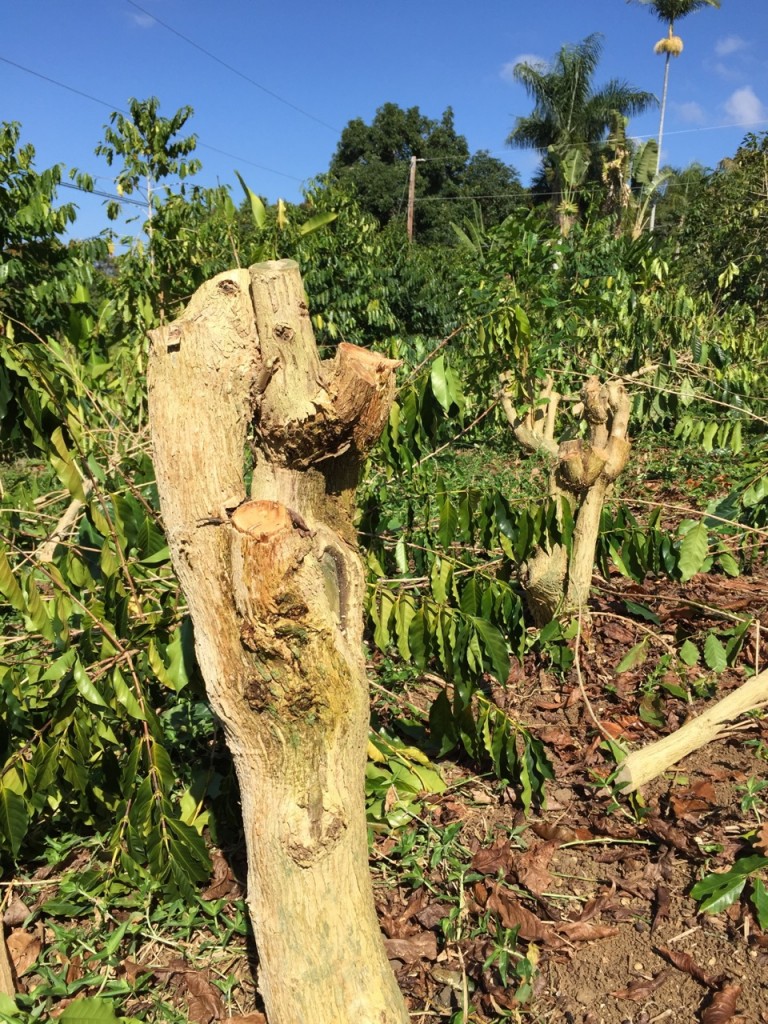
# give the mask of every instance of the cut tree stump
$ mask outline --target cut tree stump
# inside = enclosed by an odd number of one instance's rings
[[[603,384],[594,376],[587,378],[581,393],[581,408],[588,425],[588,435],[583,439],[566,440],[558,444],[554,441],[556,413],[562,396],[554,390],[552,378],[548,376],[534,403],[528,393],[527,412],[520,415],[515,407],[511,375],[508,371],[500,375],[501,389],[500,400],[509,423],[520,445],[528,451],[546,453],[552,460],[549,484],[550,497],[560,502],[560,517],[568,510],[574,522],[570,554],[561,543],[539,547],[525,565],[521,577],[527,603],[537,625],[544,626],[559,614],[578,611],[588,629],[589,615],[587,605],[591,584],[602,510],[605,500],[629,459],[630,445],[627,435],[631,405],[629,397],[620,380]]]
[[[629,754],[621,764],[615,780],[617,786],[627,793],[632,792],[659,776],[689,754],[719,737],[725,724],[732,722],[744,713],[761,707],[768,703],[768,669],[741,684],[738,688],[669,735]]]
[[[355,346],[340,344],[334,359],[319,359],[297,264],[279,260],[219,275],[201,287],[179,320],[153,332],[149,368],[149,410],[157,483],[168,544],[194,626],[196,652],[212,707],[223,724],[239,778],[248,857],[248,904],[259,956],[258,980],[270,1024],[403,1024],[409,1017],[382,945],[369,876],[364,788],[369,702],[362,643],[364,576],[352,518],[359,468],[386,421],[394,393],[394,361]],[[254,462],[250,494],[245,487],[245,462]]]

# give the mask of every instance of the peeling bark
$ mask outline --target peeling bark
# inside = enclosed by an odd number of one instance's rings
[[[517,415],[508,386],[508,376],[502,375],[501,402],[518,442],[529,451],[544,451],[555,459],[550,478],[550,497],[567,501],[575,521],[570,556],[562,545],[539,549],[523,568],[522,580],[531,612],[538,625],[544,625],[561,612],[586,609],[590,589],[602,508],[606,497],[626,464],[631,446],[627,436],[630,408],[629,398],[621,382],[602,384],[595,376],[588,379],[581,393],[582,411],[589,425],[588,439],[563,441],[558,446],[554,440],[555,415],[561,396],[554,391],[551,377],[547,379],[536,406],[524,416]]]
[[[409,1018],[385,954],[375,913],[367,862],[364,779],[369,707],[362,643],[364,576],[352,518],[359,468],[386,421],[394,392],[395,362],[351,345],[339,345],[335,359],[319,359],[296,263],[277,261],[219,275],[197,291],[180,320],[153,332],[149,369],[150,420],[161,508],[173,562],[190,608],[198,658],[211,703],[224,727],[240,781],[248,855],[248,902],[260,959],[259,984],[271,1024],[403,1024]],[[245,491],[244,454],[249,430],[254,464],[250,495]]]

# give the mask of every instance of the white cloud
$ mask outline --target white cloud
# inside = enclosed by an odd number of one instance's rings
[[[749,85],[733,92],[725,104],[725,111],[736,123],[748,125],[755,124],[766,119],[768,115],[768,111]]]
[[[155,18],[150,15],[142,13],[135,13],[131,12],[130,16],[136,25],[142,28],[150,28],[156,24]]]
[[[690,101],[682,103],[675,103],[674,108],[682,121],[694,124],[704,124],[706,120],[704,111],[700,104],[694,101]]]
[[[729,35],[718,39],[715,45],[715,52],[717,56],[724,57],[746,48],[747,44],[741,37],[734,35]]]
[[[515,82],[513,73],[514,67],[520,63],[524,63],[536,66],[546,67],[548,63],[545,58],[533,53],[520,53],[510,61],[503,65],[500,74],[503,79],[510,82]]]

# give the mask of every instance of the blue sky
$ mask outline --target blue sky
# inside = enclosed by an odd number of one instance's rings
[[[202,185],[234,183],[237,169],[254,190],[271,199],[298,200],[303,183],[326,169],[343,127],[354,116],[370,120],[381,103],[415,106],[434,119],[452,105],[457,130],[466,136],[471,150],[485,149],[516,167],[527,182],[537,160],[534,154],[504,146],[515,117],[530,112],[531,103],[509,73],[517,59],[550,59],[562,44],[577,42],[595,30],[603,33],[604,53],[596,82],[616,77],[661,96],[663,60],[651,50],[663,33],[661,24],[643,7],[620,0],[477,0],[473,5],[460,0],[332,0],[324,4],[295,0],[267,3],[260,0],[68,0],[0,0],[0,119],[22,122],[23,140],[36,146],[38,170],[57,162],[92,173],[99,189],[113,190],[113,175],[103,159],[93,155],[111,109],[126,107],[129,97],[159,96],[165,116],[187,103],[196,111],[189,127],[198,134],[203,169],[196,179]],[[721,10],[705,8],[678,23],[686,50],[672,65],[663,160],[679,167],[696,160],[710,167],[735,152],[746,131],[768,130],[768,0],[722,0]],[[101,198],[62,191],[61,198],[76,199],[80,212],[74,234],[94,234],[107,225]],[[657,131],[658,113],[653,111],[630,122],[630,134],[647,137]],[[85,97],[37,76],[41,75],[94,98]]]

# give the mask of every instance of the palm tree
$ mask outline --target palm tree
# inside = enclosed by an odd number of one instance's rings
[[[576,215],[575,196],[594,163],[616,112],[625,115],[640,113],[657,101],[653,95],[614,79],[598,90],[592,84],[602,50],[602,37],[595,32],[578,44],[563,46],[549,67],[521,61],[513,69],[514,78],[523,85],[535,104],[532,114],[517,119],[507,141],[509,145],[538,150],[544,157],[546,173],[562,229],[566,230]]]
[[[674,32],[674,22],[704,7],[720,8],[720,0],[627,0],[650,8],[652,13],[668,26],[668,34],[654,45],[654,53],[665,54],[665,66],[658,138],[657,175],[659,171],[660,165],[669,76],[670,58],[679,56],[683,49],[683,40]],[[655,202],[651,212],[649,231],[654,231],[656,206]]]

